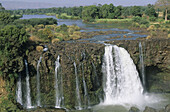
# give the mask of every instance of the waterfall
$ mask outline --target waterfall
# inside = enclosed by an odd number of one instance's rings
[[[81,110],[82,109],[81,106],[81,101],[79,87],[79,83],[77,71],[76,63],[74,62],[75,73],[76,79],[76,95],[78,106],[76,109]]]
[[[139,44],[139,51],[140,65],[140,71],[142,78],[142,83],[144,88],[146,88],[146,84],[145,79],[146,81],[145,76],[145,72],[144,61],[143,54],[142,45],[140,41]]]
[[[56,102],[55,107],[57,108],[61,108],[61,104],[63,101],[63,97],[64,99],[63,95],[63,91],[62,80],[62,76],[58,77],[60,76],[58,74],[60,65],[59,61],[60,57],[58,56],[57,60],[55,62],[55,82],[56,96]]]
[[[40,99],[40,77],[39,68],[42,58],[42,57],[41,55],[38,61],[37,68],[37,106],[41,106]]]
[[[84,91],[84,95],[85,107],[87,104],[88,109],[90,106],[90,101],[88,93],[85,79],[84,74],[84,68],[82,63],[83,78],[83,83]]]
[[[26,108],[32,108],[31,99],[30,92],[30,88],[29,77],[28,64],[26,60],[25,61],[26,75]]]
[[[95,81],[97,86],[100,86],[98,76],[96,70],[96,68],[93,62],[92,61],[93,70],[95,77]]]
[[[21,76],[20,74],[17,82],[17,87],[16,96],[17,102],[21,104],[22,105],[23,105],[22,96],[22,87]]]
[[[103,78],[103,88],[105,93],[104,104],[131,104],[136,105],[143,97],[143,88],[135,65],[130,57],[129,53],[123,48],[115,46],[107,45],[105,46],[105,50],[104,57],[102,66]]]

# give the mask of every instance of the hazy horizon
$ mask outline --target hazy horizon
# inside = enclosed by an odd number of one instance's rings
[[[138,0],[118,0],[120,1],[116,0],[97,0],[99,1],[93,0],[47,0],[49,1],[45,0],[28,0],[30,1],[26,0],[0,0],[0,4],[1,2],[4,8],[5,6],[5,9],[9,10],[16,9],[28,9],[43,8],[58,7],[62,7],[67,6],[65,7],[82,6],[91,5],[104,4],[108,4],[112,3],[116,6],[120,5],[123,6],[135,6],[133,5],[142,6],[146,6],[148,4],[153,4],[158,0],[144,0],[146,1]]]

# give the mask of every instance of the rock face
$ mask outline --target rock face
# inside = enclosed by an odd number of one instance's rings
[[[37,64],[40,57],[42,55],[42,60],[39,67],[40,81],[40,97],[41,97],[40,101],[42,106],[49,106],[54,107],[56,101],[55,92],[55,62],[58,56],[60,56],[60,61],[61,67],[58,73],[62,76],[63,82],[63,100],[62,105],[66,108],[70,109],[74,109],[79,104],[76,99],[77,97],[76,90],[77,92],[76,85],[76,80],[75,70],[76,68],[79,82],[79,89],[81,104],[81,108],[86,108],[90,105],[94,105],[100,103],[100,100],[102,100],[104,95],[102,87],[102,64],[104,52],[104,44],[82,43],[58,43],[57,45],[53,45],[49,44],[48,47],[49,50],[45,52],[37,52],[36,49],[29,52],[27,58],[28,62],[28,66],[30,73],[30,81],[32,104],[36,106],[37,88],[36,76],[37,74]],[[115,41],[111,43],[125,48],[130,54],[132,58],[137,66],[139,72],[139,42],[141,42],[143,47],[144,55],[144,60],[147,86],[147,90],[153,92],[170,92],[170,59],[170,38],[165,40],[149,40],[119,41]],[[131,111],[137,112],[137,109],[132,108]],[[85,90],[84,79],[87,86]],[[151,108],[146,108],[146,112],[152,112],[147,110]],[[75,69],[74,63],[76,63],[76,67]]]
[[[139,46],[139,42],[141,42],[143,49],[144,61],[146,78],[147,90],[151,92],[170,92],[170,53],[170,39],[158,39],[154,40],[135,40],[127,41],[129,40],[121,41],[115,41],[110,44],[115,44],[124,48],[129,52],[134,62],[137,66],[138,71],[140,72],[139,67]]]
[[[69,108],[73,108],[77,105],[76,94],[76,82],[75,69],[77,69],[77,73],[78,75],[81,105],[82,109],[87,107],[87,105],[92,105],[97,104],[99,103],[103,93],[102,92],[102,72],[101,74],[102,59],[104,52],[104,45],[88,44],[84,44],[64,43],[60,43],[62,44],[52,45],[48,45],[49,51],[43,53],[37,52],[35,50],[29,53],[28,57],[29,69],[31,77],[30,79],[31,83],[31,94],[32,100],[34,105],[36,105],[36,98],[37,90],[36,86],[37,64],[40,56],[42,56],[42,60],[40,64],[39,70],[40,76],[40,89],[41,105],[49,105],[54,106],[55,104],[55,71],[55,62],[58,56],[60,56],[60,60],[59,61],[61,65],[61,70],[60,68],[59,74],[62,75],[63,82],[63,86],[64,102],[62,102],[64,106],[65,107],[69,109]],[[85,91],[83,79],[83,74],[84,76],[85,81],[87,88],[86,86],[88,93],[88,100]],[[76,64],[77,68],[74,67],[74,61]]]

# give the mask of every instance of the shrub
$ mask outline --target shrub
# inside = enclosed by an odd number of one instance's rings
[[[141,26],[137,23],[132,23],[132,26],[135,27],[139,27]]]
[[[139,24],[141,24],[148,25],[149,23],[149,21],[145,19],[141,19],[139,22]]]
[[[152,31],[151,34],[151,36],[156,36],[156,32]]]
[[[150,25],[149,28],[147,28],[148,31],[153,30],[151,31],[156,30],[156,27],[154,25]]]
[[[158,19],[155,17],[151,17],[150,16],[149,21],[154,22]]]
[[[40,41],[40,39],[39,38],[35,36],[31,36],[29,39],[29,40],[34,41]]]
[[[134,17],[132,19],[133,22],[137,22],[138,24],[142,19],[142,18],[138,16]]]
[[[151,37],[149,34],[146,38],[146,39],[150,39]]]
[[[41,52],[43,51],[43,47],[41,46],[37,46],[36,49],[36,51]]]
[[[155,24],[153,25],[157,28],[160,28],[162,26],[159,24]]]
[[[56,38],[52,40],[52,44],[59,42],[60,42],[60,39]]]
[[[139,28],[147,28],[147,26],[143,24],[139,26],[141,27]]]
[[[50,25],[57,24],[57,20],[53,18],[34,18],[30,19],[19,19],[14,21],[14,23],[15,25],[20,24],[24,24],[25,25],[29,24],[33,26],[42,24],[45,25]]]

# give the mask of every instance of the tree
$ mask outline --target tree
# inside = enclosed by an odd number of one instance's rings
[[[131,8],[131,12],[133,16],[137,16],[141,17],[142,15],[141,7],[139,6],[134,6]]]
[[[121,16],[122,7],[121,6],[117,6],[115,12],[115,18],[117,18]]]
[[[12,18],[10,13],[0,11],[0,24],[5,24],[3,25],[9,24],[9,23],[14,21],[14,19]]]
[[[165,21],[167,21],[168,13],[169,8],[170,10],[170,0],[157,0],[157,3],[156,1],[155,6],[161,9],[164,9],[165,11]]]
[[[5,9],[0,2],[0,11],[6,10]]]
[[[148,3],[147,8],[145,11],[145,14],[150,17],[157,17],[158,16],[155,10],[153,5],[149,4]]]
[[[82,14],[82,19],[86,21],[91,21],[91,20],[99,17],[99,10],[97,6],[93,5],[89,6],[85,6],[83,9]]]
[[[23,67],[24,66],[22,60],[23,62],[23,55],[25,51],[25,43],[27,42],[28,38],[27,34],[24,28],[19,28],[13,25],[8,25],[1,29],[0,30],[0,63],[0,71],[1,71],[0,75],[1,75],[6,78],[10,78],[14,77],[15,79],[17,73],[22,71]]]

